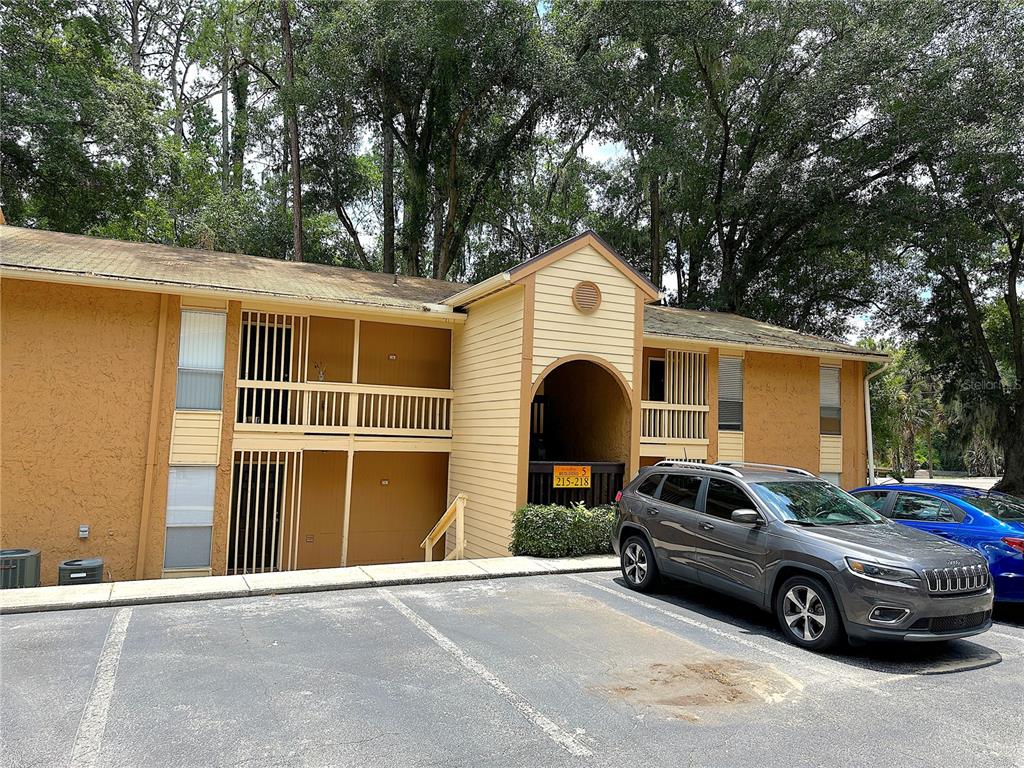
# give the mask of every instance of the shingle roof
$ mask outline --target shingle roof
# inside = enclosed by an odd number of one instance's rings
[[[0,225],[0,263],[8,275],[35,272],[190,289],[201,289],[293,300],[418,310],[426,303],[438,303],[469,287],[465,284],[430,279],[400,276],[396,284],[392,275],[326,265],[293,262],[238,254],[105,239]],[[647,335],[672,337],[694,341],[858,356],[885,359],[887,355],[731,314],[688,310],[649,305],[645,307],[644,330]]]
[[[269,298],[281,298],[408,309],[420,309],[424,303],[436,303],[465,288],[463,284],[430,279],[399,276],[396,284],[392,275],[326,265],[295,262],[237,254],[113,240],[0,225],[0,262],[6,271],[43,272],[60,275],[105,278],[110,280],[263,295]]]
[[[697,341],[779,349],[792,349],[797,352],[815,352],[840,355],[855,355],[863,357],[876,357],[881,361],[888,358],[886,354],[769,324],[730,313],[708,312],[649,305],[645,307],[644,324],[645,335],[664,336]]]

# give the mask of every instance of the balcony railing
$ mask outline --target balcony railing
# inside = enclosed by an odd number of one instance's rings
[[[652,401],[642,401],[641,406],[641,439],[648,442],[681,443],[707,442],[706,424],[709,407],[705,405],[674,404]]]
[[[454,394],[452,390],[379,386],[375,385],[319,382],[239,381],[235,431],[268,431],[316,434],[408,435],[432,437],[451,437],[451,401]]]

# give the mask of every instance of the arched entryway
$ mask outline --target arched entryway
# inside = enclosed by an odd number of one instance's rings
[[[546,370],[535,385],[531,407],[529,475],[527,489],[527,502],[564,504],[579,500],[590,506],[611,502],[623,483],[623,477],[630,460],[631,436],[631,399],[627,386],[619,374],[602,362],[587,358],[572,358],[557,363]]]

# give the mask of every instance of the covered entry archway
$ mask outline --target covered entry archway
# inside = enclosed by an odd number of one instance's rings
[[[566,504],[578,500],[590,506],[612,502],[623,484],[624,475],[630,461],[631,439],[631,401],[629,389],[619,373],[599,359],[579,356],[558,361],[545,370],[534,385],[530,413],[530,438],[527,495],[527,502]]]

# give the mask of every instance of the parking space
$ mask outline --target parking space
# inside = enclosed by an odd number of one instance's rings
[[[865,647],[822,657],[785,644],[767,617],[739,603],[683,586],[652,597],[625,590],[614,572],[369,589],[339,592],[0,617],[3,765],[145,766],[409,766],[626,765],[818,766],[822,764],[928,766],[1022,766],[1020,681],[1024,668],[1024,628],[1011,617],[980,637],[934,646]]]

